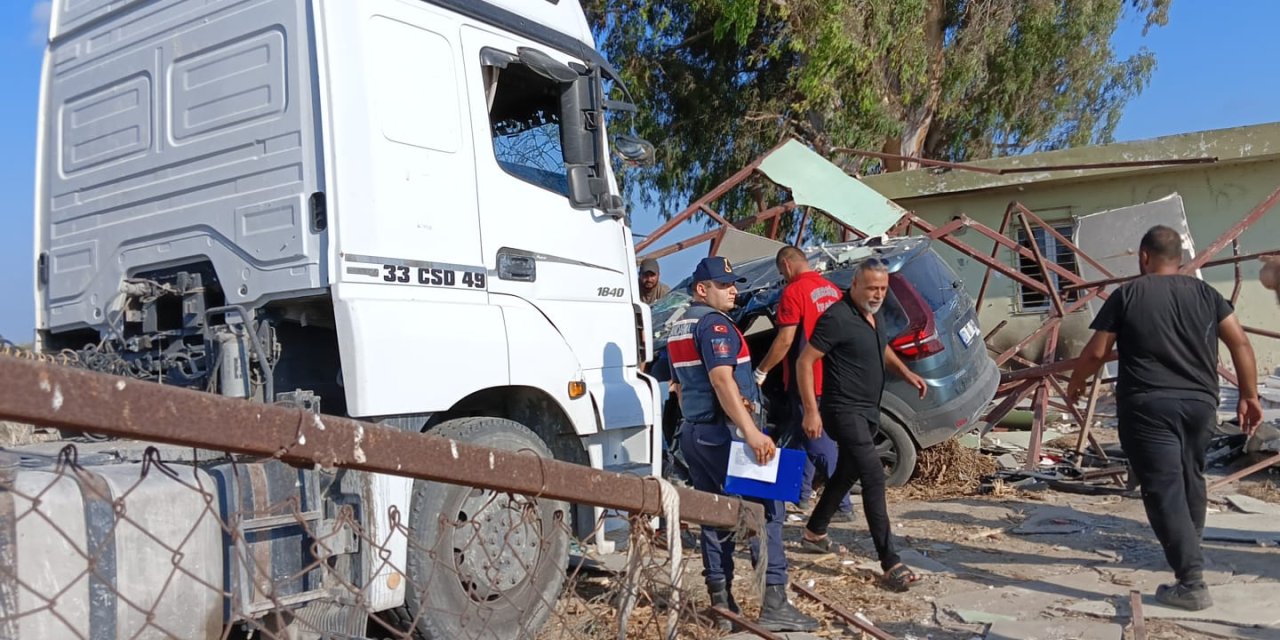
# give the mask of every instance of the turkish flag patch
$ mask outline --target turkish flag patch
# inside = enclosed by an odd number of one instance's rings
[[[728,327],[722,324],[713,325],[713,331],[717,333],[728,333]]]

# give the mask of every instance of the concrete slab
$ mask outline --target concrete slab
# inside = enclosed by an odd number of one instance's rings
[[[969,624],[986,624],[1000,622],[1009,622],[1017,620],[1013,617],[997,614],[993,614],[975,610],[957,609],[949,610],[958,617],[963,622]]]
[[[1210,593],[1214,601],[1214,605],[1202,611],[1188,611],[1164,606],[1156,602],[1151,594],[1144,595],[1142,604],[1145,617],[1151,619],[1188,620],[1276,629],[1276,634],[1280,637],[1280,608],[1273,606],[1259,606],[1263,603],[1280,603],[1280,583],[1254,583],[1249,584],[1230,584],[1210,587]]]
[[[1239,511],[1248,514],[1266,514],[1275,516],[1280,515],[1280,504],[1267,502],[1243,495],[1228,495],[1225,499],[1234,507]]]
[[[937,600],[935,605],[958,616],[961,611],[971,614],[977,613],[1018,620],[1033,619],[1043,610],[1065,597],[1060,593],[1052,590],[1054,585],[1038,582],[1022,586],[1012,586],[995,589],[980,589],[948,595]]]
[[[921,576],[940,574],[956,574],[954,569],[931,558],[918,551],[912,550],[904,550],[899,553],[900,559],[916,573]],[[874,560],[869,560],[855,565],[859,569],[866,570],[878,574],[882,572],[879,562]]]
[[[1124,632],[1122,625],[1084,621],[1057,620],[1053,621],[1016,622],[1000,621],[992,624],[984,637],[988,640],[1122,640]]]
[[[1107,581],[1125,588],[1125,594],[1130,588],[1145,592],[1153,592],[1158,585],[1172,581],[1172,574],[1161,552],[1155,551],[1131,568],[1120,566],[1107,566],[1098,568]],[[1211,586],[1227,584],[1234,581],[1234,567],[1218,562],[1211,553],[1205,553],[1204,580]]]
[[[1267,514],[1237,513],[1210,513],[1207,517],[1203,539],[1234,542],[1255,543],[1261,540],[1270,541],[1280,541],[1280,518]]]
[[[1106,601],[1084,601],[1060,608],[1061,610],[1069,612],[1110,619],[1116,617],[1118,614],[1116,606],[1112,602]]]
[[[1196,633],[1197,637],[1212,638],[1228,640],[1253,640],[1272,639],[1280,637],[1280,630],[1270,629],[1263,629],[1252,627],[1241,627],[1214,623],[1191,621],[1172,621],[1178,626]]]
[[[1071,534],[1085,531],[1092,525],[1093,521],[1091,517],[1073,509],[1062,507],[1042,507],[1032,512],[1029,517],[1018,526],[1011,530],[1012,533],[1020,535],[1058,534]]]
[[[1020,468],[1021,465],[1015,456],[1009,452],[998,457],[996,461],[998,466],[1000,469],[1011,470]]]

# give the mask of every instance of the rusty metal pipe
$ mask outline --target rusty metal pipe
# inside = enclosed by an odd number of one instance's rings
[[[1133,626],[1134,640],[1147,640],[1146,628],[1142,606],[1142,600],[1141,593],[1136,590],[1130,590],[1130,597],[1131,615]]]
[[[1064,305],[1058,287],[1051,281],[1046,260],[1040,250],[1039,245],[1035,240],[1034,231],[1023,211],[1019,210],[1015,212],[1028,238],[1028,243],[1039,270],[1056,316],[1061,317],[1065,316]],[[1046,353],[1051,353],[1055,341],[1051,339]]]
[[[1280,339],[1280,333],[1268,330],[1261,329],[1249,326],[1244,326],[1242,327],[1245,332],[1274,339]]]
[[[1269,250],[1215,260],[1204,263],[1200,268],[1206,268],[1229,265],[1256,259],[1265,256],[1280,255],[1280,250]],[[1133,275],[1067,285],[1062,287],[1064,291],[1086,288],[1101,287],[1124,283],[1141,276]]]
[[[766,640],[786,640],[783,637],[765,629],[752,621],[727,609],[713,606],[707,610],[713,614],[727,620],[741,628],[757,636]]]
[[[975,308],[980,312],[983,307],[983,303],[991,280],[992,273],[992,269],[988,268],[984,272],[982,281],[975,304]],[[1001,236],[1007,234],[1009,224],[1011,220],[1012,203],[1007,206],[998,231]],[[999,254],[1000,245],[994,242],[989,256],[991,261],[995,261]]]
[[[1015,201],[1013,205],[1026,216],[1039,225],[1059,243],[1065,246],[1080,258],[1095,268],[1107,278],[1113,277],[1113,274],[1100,263],[1095,260],[1072,241],[1068,239],[1028,208],[1020,203]]]
[[[1207,491],[1212,491],[1263,469],[1280,463],[1280,452],[1263,460],[1215,481],[1207,486]]]
[[[302,409],[271,405],[0,355],[0,419],[171,444],[277,458],[294,465],[348,468],[561,500],[642,514],[660,515],[660,486],[654,478],[608,472],[519,452],[489,448],[336,416],[318,416]],[[755,531],[764,520],[761,506],[738,499],[679,487],[682,520],[726,528],[744,525]]]
[[[713,239],[724,231],[725,227],[721,227],[675,243],[637,257],[644,258],[661,258]],[[792,210],[796,207],[795,202],[789,202],[771,208],[765,211],[736,222],[731,225],[735,228],[741,229],[756,223],[767,220]]]
[[[1050,375],[1074,370],[1080,359],[1075,357],[1032,368],[1001,374],[1001,384],[1022,380],[1032,379]],[[1117,352],[1113,350],[1103,361],[1103,365],[1118,358]]]
[[[1170,165],[1188,165],[1217,163],[1218,157],[1202,157],[1200,158],[1189,158],[1157,160],[1122,161],[1095,163],[1068,164],[1033,167],[1016,167],[1004,168],[999,170],[1000,175],[1004,175],[1020,173],[1036,173],[1048,171],[1081,170],[1141,167],[1154,167]]]
[[[833,613],[847,622],[853,625],[866,634],[878,640],[896,640],[895,637],[857,616],[851,613],[822,596],[815,591],[798,582],[793,581],[789,584],[795,591],[820,603]]]

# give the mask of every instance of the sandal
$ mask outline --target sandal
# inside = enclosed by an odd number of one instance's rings
[[[908,590],[910,586],[919,580],[918,576],[908,568],[905,564],[899,563],[885,573],[882,578],[883,583],[893,591],[904,592]]]
[[[818,554],[827,554],[838,553],[844,550],[838,545],[834,544],[829,536],[824,536],[816,540],[813,540],[802,536],[800,544],[802,552]]]

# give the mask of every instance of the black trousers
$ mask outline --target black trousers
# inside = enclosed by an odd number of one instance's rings
[[[883,465],[875,449],[873,438],[878,430],[878,412],[832,409],[825,408],[821,411],[824,430],[837,443],[838,455],[836,467],[809,519],[806,529],[815,534],[822,535],[826,533],[833,515],[856,481],[861,481],[861,495],[866,521],[882,567],[886,571],[900,562],[892,537],[886,499],[886,485]]]
[[[1161,394],[1122,398],[1118,403],[1119,437],[1131,468],[1141,486],[1141,494],[1149,522],[1178,581],[1187,585],[1203,581],[1203,561],[1201,542],[1206,517],[1207,491],[1204,475],[1206,448],[1212,436],[1216,415],[1216,405],[1205,398],[1175,398]]]

